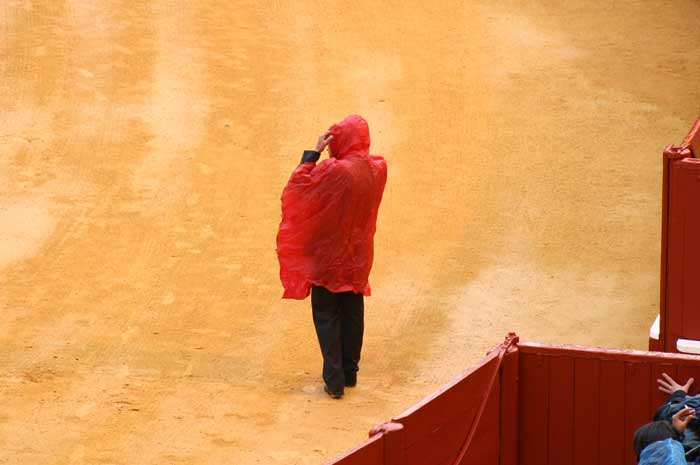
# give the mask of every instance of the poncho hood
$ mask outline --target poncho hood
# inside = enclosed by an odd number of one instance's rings
[[[350,115],[340,122],[332,126],[330,132],[333,137],[330,143],[330,148],[333,158],[342,159],[352,155],[369,156],[370,136],[368,124],[365,119],[358,115]]]

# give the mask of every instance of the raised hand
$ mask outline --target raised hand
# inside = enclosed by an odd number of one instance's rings
[[[334,137],[330,134],[330,130],[319,136],[318,141],[314,150],[319,153],[323,152],[326,147],[330,142],[333,138]]]
[[[668,394],[671,394],[676,391],[681,390],[687,394],[690,387],[694,381],[694,378],[689,378],[684,385],[681,385],[673,379],[666,373],[662,373],[662,379],[657,379],[658,386],[659,390]]]

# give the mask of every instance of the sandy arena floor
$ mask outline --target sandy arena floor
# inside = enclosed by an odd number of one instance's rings
[[[643,349],[658,303],[661,151],[666,143],[679,142],[700,111],[700,3],[696,0],[522,1],[424,2],[217,1],[1,0],[0,15],[0,406],[0,464],[319,464],[364,438],[369,427],[398,413],[471,364],[512,329],[528,340]],[[373,130],[373,151],[387,156],[390,175],[379,219],[372,284],[376,295],[367,300],[366,339],[358,387],[336,402],[321,392],[319,353],[307,302],[281,301],[275,247],[280,192],[302,153],[330,123],[354,111],[367,117]]]

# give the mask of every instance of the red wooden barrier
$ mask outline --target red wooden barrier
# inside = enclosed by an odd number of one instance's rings
[[[664,150],[663,173],[660,308],[658,327],[650,332],[649,346],[650,350],[661,350],[671,352],[677,352],[677,339],[700,339],[700,287],[691,285],[693,279],[700,271],[700,262],[694,260],[698,253],[698,243],[694,238],[700,234],[700,200],[698,193],[700,181],[697,177],[696,157],[700,157],[700,118],[679,146],[669,146]]]
[[[518,363],[516,346],[517,337],[511,333],[504,343],[492,350],[476,367],[466,371],[432,395],[419,402],[392,420],[373,429],[370,433],[373,442],[354,449],[328,464],[351,465],[359,464],[376,465],[489,465],[501,463],[505,465],[517,465],[518,418],[517,414],[518,396],[517,387]],[[372,447],[377,449],[369,454],[362,449]],[[377,461],[376,457],[381,457],[383,461]]]
[[[498,398],[492,395],[494,391],[498,393],[498,384],[500,360],[498,352],[494,352],[480,368],[454,382],[397,417],[394,421],[403,424],[406,432],[405,447],[407,463],[413,465],[435,465],[451,463],[460,455],[464,455],[469,449],[477,430],[487,430],[484,434],[490,440],[485,444],[480,445],[484,456],[498,458],[498,415],[499,409]],[[483,414],[487,408],[490,418],[485,418]],[[442,446],[438,448],[432,447],[436,443]],[[439,397],[441,401],[434,401]]]
[[[668,224],[667,289],[665,312],[665,326],[666,330],[665,349],[669,351],[676,351],[676,341],[680,338],[695,340],[700,340],[700,287],[696,284],[700,271],[700,158],[687,158],[673,162],[671,168],[670,208]]]
[[[635,464],[631,443],[633,433],[639,426],[650,421],[656,409],[667,397],[657,389],[656,380],[664,371],[681,382],[692,376],[700,382],[700,357],[678,354],[598,349],[570,346],[555,346],[532,343],[517,344],[517,337],[510,335],[506,342],[498,347],[476,366],[391,421],[372,430],[370,440],[330,463],[346,465],[487,465],[579,465]]]
[[[700,358],[687,355],[585,348],[570,346],[550,346],[532,343],[519,344],[520,374],[520,436],[519,463],[548,465],[571,464],[636,464],[631,445],[633,433],[640,426],[650,421],[656,409],[667,397],[656,388],[656,380],[663,371],[684,380],[692,376],[700,381]]]

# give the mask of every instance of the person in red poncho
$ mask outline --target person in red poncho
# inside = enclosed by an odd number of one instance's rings
[[[323,369],[324,389],[332,398],[342,397],[345,386],[355,386],[364,330],[364,297],[371,294],[368,279],[373,260],[373,242],[378,211],[387,177],[387,166],[383,157],[369,155],[370,139],[368,123],[361,117],[352,114],[320,136],[315,150],[305,150],[301,162],[292,174],[282,194],[282,218],[277,238],[277,251],[280,264],[280,275],[284,290],[283,298],[304,299],[311,293],[313,320],[323,356]],[[329,147],[329,159],[316,164],[325,147]]]

